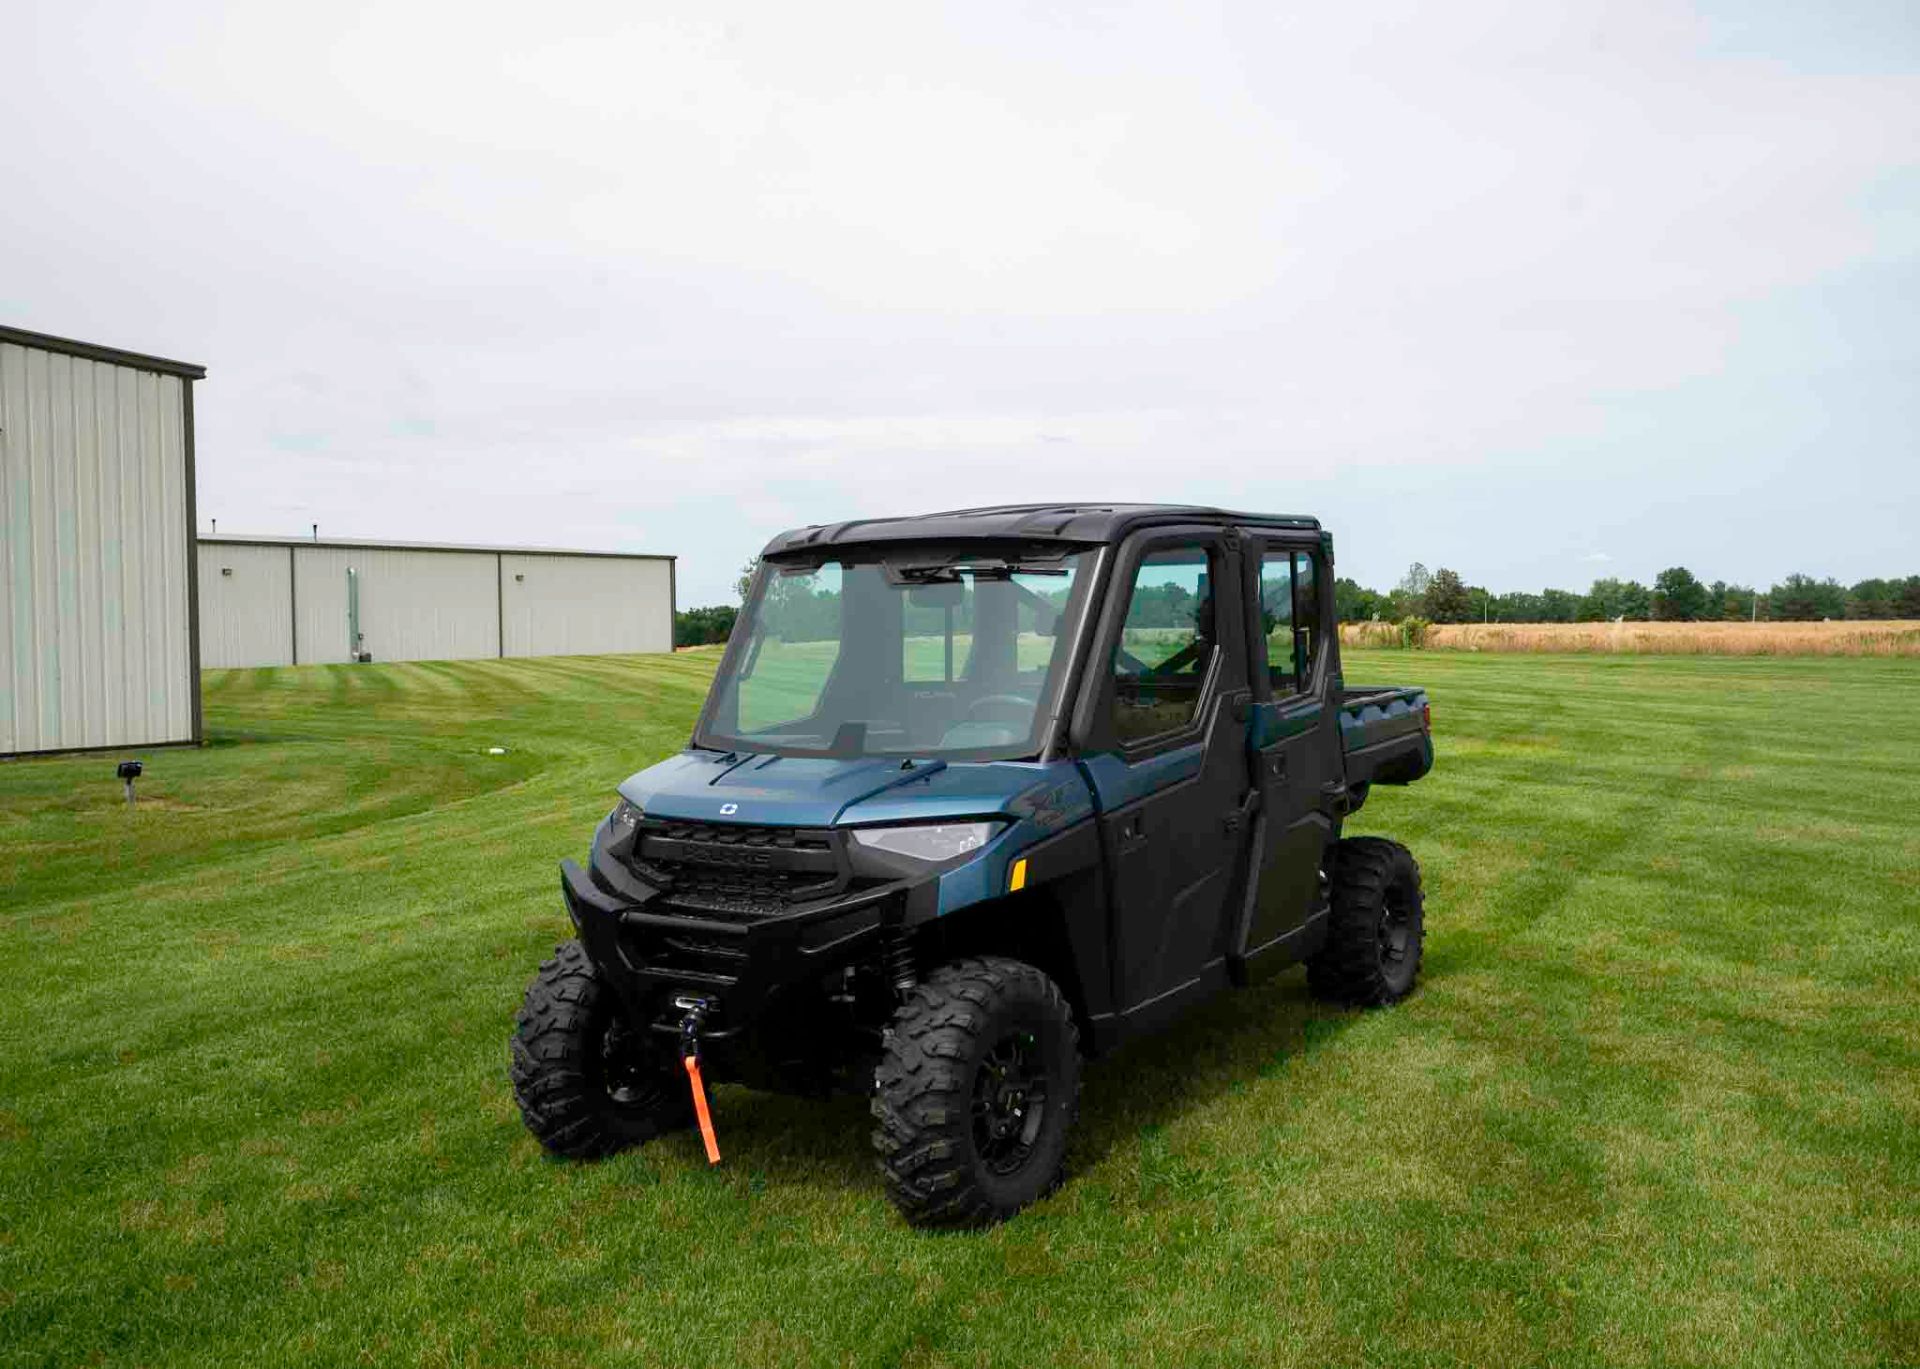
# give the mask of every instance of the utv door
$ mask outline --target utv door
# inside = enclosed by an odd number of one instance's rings
[[[1250,667],[1255,699],[1250,740],[1254,775],[1260,790],[1258,871],[1232,951],[1235,978],[1253,977],[1297,961],[1317,949],[1327,905],[1323,875],[1329,844],[1337,834],[1335,805],[1342,772],[1337,710],[1329,705],[1327,634],[1334,630],[1330,575],[1319,542],[1254,538],[1246,546],[1246,586],[1252,609]]]
[[[1225,957],[1244,882],[1250,810],[1247,753],[1248,684],[1236,535],[1223,529],[1142,534],[1121,546],[1075,720],[1076,739],[1097,803],[1111,890],[1114,994],[1121,1022],[1106,1025],[1122,1036],[1146,1028],[1227,981]]]

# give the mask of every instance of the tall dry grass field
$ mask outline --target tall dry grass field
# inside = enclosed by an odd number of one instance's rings
[[[1920,620],[1868,621],[1864,620],[1780,623],[1716,622],[1608,622],[1565,624],[1482,624],[1436,625],[1427,629],[1424,644],[1428,649],[1497,652],[1661,654],[1751,656],[1920,656]],[[1342,625],[1341,640],[1347,646],[1402,646],[1399,624],[1367,622]]]

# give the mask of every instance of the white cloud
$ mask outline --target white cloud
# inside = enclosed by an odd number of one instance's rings
[[[1910,539],[1916,415],[1908,393],[1920,322],[1884,305],[1915,260],[1920,98],[1914,31],[1857,22],[1803,71],[1800,39],[1768,41],[1675,4],[1395,6],[1368,11],[1155,7],[1074,16],[1017,6],[580,5],[530,16],[523,5],[354,4],[311,10],[233,4],[159,15],[112,4],[31,0],[0,107],[15,128],[12,183],[37,190],[0,210],[0,259],[33,267],[0,283],[0,308],[21,324],[202,359],[201,504],[233,527],[320,522],[364,534],[654,546],[682,552],[687,594],[712,598],[776,524],[1015,497],[1201,498],[1327,513],[1357,574],[1384,582],[1413,554],[1493,584],[1562,574],[1567,520],[1575,515],[1637,575],[1687,555],[1748,580],[1779,573],[1770,520],[1804,505],[1783,473],[1814,463],[1851,516],[1822,569],[1891,572]],[[1848,486],[1871,479],[1886,497],[1861,514]]]

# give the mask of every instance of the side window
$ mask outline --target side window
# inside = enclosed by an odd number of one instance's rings
[[[1294,664],[1297,687],[1304,688],[1311,679],[1317,658],[1320,617],[1318,606],[1319,582],[1313,557],[1305,552],[1295,552],[1294,557]]]
[[[1262,556],[1260,583],[1262,623],[1266,644],[1266,661],[1273,694],[1279,697],[1300,691],[1311,678],[1316,657],[1319,623],[1317,574],[1312,556],[1306,552],[1270,551]]]
[[[1131,587],[1127,613],[1111,664],[1114,681],[1114,731],[1124,745],[1182,730],[1194,720],[1215,650],[1215,607],[1207,548],[1194,544],[1150,553],[1137,568]]]

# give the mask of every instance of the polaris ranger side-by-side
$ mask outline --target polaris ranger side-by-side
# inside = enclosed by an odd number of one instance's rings
[[[578,938],[563,944],[529,988],[512,1045],[512,1080],[527,1126],[552,1153],[600,1156],[697,1121],[716,1159],[704,1083],[718,1079],[805,1093],[846,1086],[871,1093],[875,1146],[891,1199],[915,1225],[971,1225],[1006,1217],[1057,1183],[1078,1103],[1082,1060],[1157,1027],[1206,996],[1304,960],[1313,991],[1346,1004],[1392,1004],[1413,989],[1424,937],[1419,868],[1401,845],[1340,832],[1375,784],[1409,784],[1429,771],[1434,756],[1424,692],[1343,684],[1332,600],[1332,542],[1316,520],[1174,506],[1017,506],[804,528],[768,544],[687,750],[626,780],[584,866],[562,864],[562,892]]]

